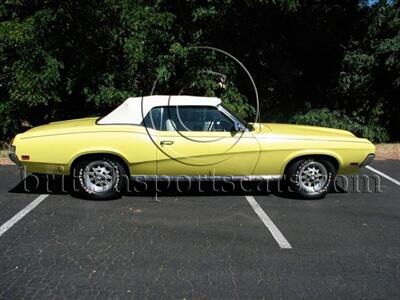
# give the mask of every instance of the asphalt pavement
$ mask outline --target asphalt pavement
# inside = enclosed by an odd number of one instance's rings
[[[37,184],[28,178],[21,180],[20,171],[14,166],[0,166],[0,226],[7,224],[7,230],[0,231],[0,299],[338,299],[400,299],[400,185],[365,169],[360,173],[365,176],[340,178],[337,190],[321,200],[301,200],[288,197],[273,188],[271,192],[257,189],[257,184],[251,183],[245,190],[222,184],[217,185],[169,187],[161,184],[156,198],[153,192],[155,187],[150,185],[146,191],[132,192],[119,199],[108,201],[90,201],[70,196],[58,180]],[[376,161],[371,166],[396,180],[400,181],[400,161]],[[281,237],[291,246],[286,249],[279,244]],[[42,194],[49,194],[34,205],[30,204]],[[365,185],[365,178],[369,178],[369,184]]]

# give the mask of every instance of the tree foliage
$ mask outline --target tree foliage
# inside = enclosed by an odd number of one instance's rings
[[[174,94],[181,93],[219,96],[231,108],[252,121],[255,115],[254,90],[245,72],[236,62],[220,53],[195,48],[200,45],[217,47],[231,53],[243,63],[256,81],[261,103],[261,117],[263,121],[298,121],[307,122],[310,109],[315,112],[340,111],[335,117],[355,126],[366,128],[387,129],[392,139],[399,139],[400,39],[399,1],[381,0],[371,5],[363,1],[351,0],[338,3],[329,1],[289,0],[204,1],[184,0],[171,1],[163,0],[84,0],[5,0],[0,3],[0,111],[1,139],[12,136],[26,123],[34,125],[61,119],[104,114],[128,97],[148,94],[153,90],[159,94]],[[387,134],[382,134],[376,141],[387,141]],[[372,136],[357,128],[357,134]],[[304,108],[305,102],[310,103],[309,109]],[[325,123],[322,119],[314,125]]]
[[[301,124],[315,125],[333,128],[346,130],[351,132],[357,136],[361,136],[377,143],[382,143],[388,141],[389,137],[386,129],[376,124],[367,122],[364,118],[360,117],[355,114],[351,116],[346,115],[343,111],[337,110],[332,111],[327,108],[315,109],[308,107],[307,112],[296,114],[289,120],[294,123]]]

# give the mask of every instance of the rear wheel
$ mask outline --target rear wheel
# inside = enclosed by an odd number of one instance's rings
[[[306,199],[316,199],[323,198],[330,191],[336,175],[336,170],[333,164],[329,160],[321,158],[304,158],[296,161],[287,168],[285,176],[287,189],[289,193],[299,196]]]
[[[77,162],[73,168],[73,190],[80,196],[91,199],[100,200],[113,199],[118,198],[125,187],[126,172],[122,164],[117,160],[105,157],[97,157],[99,158],[83,159]]]

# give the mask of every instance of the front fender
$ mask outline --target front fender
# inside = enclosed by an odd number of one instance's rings
[[[291,153],[285,157],[282,166],[280,173],[281,174],[283,175],[286,168],[289,163],[293,160],[300,157],[304,156],[308,156],[312,155],[319,156],[323,155],[324,156],[328,156],[334,158],[338,163],[338,168],[340,169],[343,165],[343,160],[340,155],[334,152],[335,151],[325,150],[316,150],[314,149],[310,150],[306,149],[302,149]]]

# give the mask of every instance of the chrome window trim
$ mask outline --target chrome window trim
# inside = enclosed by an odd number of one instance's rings
[[[246,126],[239,121],[235,116],[230,113],[220,104],[217,107],[217,109],[227,117],[233,121],[236,129],[238,130],[240,127],[244,129],[244,131],[248,132],[249,130]]]
[[[195,107],[201,107],[205,108],[210,107],[215,108],[223,114],[234,123],[235,129],[239,129],[239,127],[243,128],[245,132],[250,130],[233,116],[233,115],[223,108],[221,104],[220,104],[216,106],[210,105],[200,105]],[[164,115],[164,108],[167,107],[186,107],[184,106],[190,107],[194,105],[181,105],[161,106],[155,106],[150,109],[147,114],[143,118],[139,126],[144,126],[143,123],[145,118],[149,115],[151,116],[151,113],[153,109],[157,108],[161,108],[161,120],[163,119]],[[166,130],[159,130],[154,128],[154,130],[162,132]],[[197,131],[200,132],[209,132],[207,131]]]

